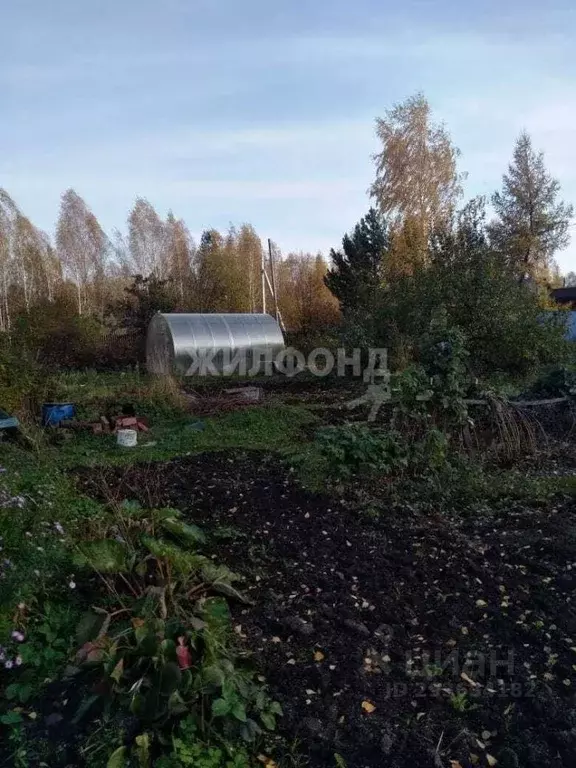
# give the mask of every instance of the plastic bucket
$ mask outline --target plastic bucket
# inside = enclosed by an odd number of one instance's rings
[[[117,445],[124,447],[135,447],[137,444],[137,431],[133,429],[120,429],[117,433]]]
[[[62,421],[74,419],[75,415],[75,406],[71,403],[45,403],[42,407],[42,422],[44,426],[53,426],[58,424]]]

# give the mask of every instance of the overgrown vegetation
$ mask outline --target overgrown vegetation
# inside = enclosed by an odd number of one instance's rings
[[[164,222],[144,199],[130,213],[127,238],[116,241],[115,270],[110,271],[109,242],[93,214],[73,190],[64,193],[55,253],[4,192],[0,196],[0,268],[26,278],[0,287],[0,406],[21,418],[19,434],[0,444],[0,585],[0,751],[9,764],[104,768],[253,767],[256,759],[269,768],[291,750],[272,735],[283,712],[252,654],[238,617],[249,615],[261,570],[277,571],[263,593],[275,601],[250,641],[262,654],[285,643],[277,662],[315,680],[304,691],[312,714],[340,670],[313,639],[312,607],[300,617],[277,615],[300,598],[314,607],[334,585],[350,577],[342,603],[353,602],[344,619],[326,597],[313,621],[345,625],[360,641],[344,643],[347,659],[359,652],[362,669],[351,678],[365,682],[399,659],[371,646],[387,640],[386,623],[369,619],[385,593],[362,558],[377,558],[372,539],[384,545],[382,521],[398,536],[400,571],[392,608],[402,613],[402,638],[428,624],[429,607],[419,607],[425,589],[445,607],[469,577],[460,568],[458,585],[444,583],[444,564],[429,586],[418,565],[420,556],[435,570],[454,534],[466,557],[485,556],[490,543],[460,531],[464,521],[486,521],[486,531],[505,506],[528,504],[526,532],[537,528],[530,506],[545,505],[551,520],[557,511],[549,500],[553,493],[573,494],[573,477],[561,478],[563,455],[540,458],[549,436],[570,435],[576,384],[572,349],[565,339],[565,313],[548,302],[554,253],[566,240],[571,209],[557,199],[558,187],[525,135],[520,138],[502,192],[493,197],[497,218],[487,223],[483,199],[458,208],[461,192],[458,155],[445,128],[432,124],[426,99],[417,95],[378,120],[379,151],[372,193],[376,205],[343,241],[328,273],[321,257],[293,255],[277,263],[281,310],[297,348],[388,348],[392,372],[375,421],[366,421],[366,410],[348,411],[363,385],[344,381],[339,393],[311,375],[290,391],[286,380],[265,382],[265,402],[245,408],[217,400],[222,383],[149,377],[141,371],[146,327],[156,310],[257,311],[262,246],[252,227],[204,232],[196,248],[183,223],[170,214]],[[194,510],[205,499],[198,485],[176,503],[156,501],[165,471],[189,471],[190,465],[174,467],[170,459],[224,449],[231,451],[201,480],[210,491],[226,483],[215,516],[253,519],[256,542],[237,529],[205,526]],[[338,715],[338,690],[322,708],[334,714],[325,734],[318,715],[304,718],[304,729],[343,765],[335,734],[342,724],[361,743],[376,705],[364,697],[349,722]],[[113,434],[93,434],[89,423],[126,412],[149,418],[150,428],[132,451],[119,447]],[[39,408],[47,401],[73,402],[85,429],[41,429]],[[259,451],[255,463],[274,451],[283,463],[279,475],[266,466],[263,479],[227,474],[240,452]],[[471,691],[447,688],[449,710],[461,721],[477,712],[468,679]],[[513,391],[564,409],[545,420],[506,396]],[[508,631],[556,632],[525,609]],[[278,582],[279,556],[299,573],[287,596]],[[227,566],[224,543],[253,569],[249,572]],[[91,498],[84,497],[70,472],[90,474]],[[420,551],[404,542],[404,519],[411,520]],[[504,582],[491,599],[504,612],[510,607]],[[447,634],[466,636],[470,629],[451,616]],[[323,552],[324,571],[318,576],[309,542]],[[420,582],[405,605],[401,588],[416,575]],[[277,508],[273,535],[258,520]],[[443,677],[442,666],[427,664],[425,680]],[[373,602],[356,594],[361,574]],[[379,756],[386,755],[387,734],[378,731]],[[539,193],[527,203],[524,191],[534,184]],[[324,541],[349,553],[323,551]],[[489,602],[480,595],[474,607],[484,610]],[[414,196],[414,176],[420,174],[419,195]],[[571,663],[563,662],[568,688]],[[547,474],[546,460],[560,466]],[[473,614],[479,625],[490,616]]]

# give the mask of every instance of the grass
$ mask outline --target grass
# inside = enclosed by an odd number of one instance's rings
[[[2,568],[0,596],[0,640],[10,626],[10,618],[17,602],[38,602],[40,596],[50,593],[62,597],[67,593],[72,570],[69,564],[70,542],[81,535],[85,521],[102,515],[104,510],[98,503],[79,494],[68,474],[69,469],[79,466],[127,465],[135,462],[163,460],[207,451],[232,449],[277,451],[291,457],[302,449],[302,428],[315,421],[315,417],[302,407],[281,405],[249,408],[206,418],[181,412],[169,398],[145,386],[146,378],[135,374],[96,374],[88,373],[59,374],[52,389],[60,399],[69,399],[77,404],[80,416],[96,418],[105,407],[114,407],[127,401],[135,404],[138,413],[150,418],[150,433],[140,433],[138,448],[127,449],[117,446],[115,435],[93,435],[90,431],[72,432],[70,439],[54,444],[38,426],[27,425],[26,433],[30,439],[26,444],[0,443],[0,465],[6,470],[2,477],[2,484],[11,497],[26,499],[23,508],[0,507],[1,557],[10,560],[10,566]],[[66,532],[64,537],[57,534],[56,525],[61,525]],[[193,426],[199,423],[204,427],[200,431]]]
[[[150,433],[140,433],[137,449],[118,448],[115,435],[93,435],[90,431],[70,432],[70,439],[55,441],[35,425],[26,425],[28,444],[0,443],[0,464],[5,470],[0,482],[6,496],[25,499],[21,507],[16,501],[0,508],[0,547],[0,643],[14,655],[19,651],[11,640],[11,632],[25,621],[32,655],[39,660],[31,684],[34,695],[46,681],[58,676],[58,665],[63,665],[60,648],[47,638],[64,633],[86,607],[72,585],[76,576],[71,556],[76,543],[83,539],[87,522],[104,518],[106,511],[98,502],[80,495],[68,473],[75,466],[127,465],[135,462],[165,460],[179,456],[219,450],[261,450],[278,453],[294,466],[308,486],[321,488],[326,471],[325,460],[305,433],[318,421],[308,407],[277,402],[207,417],[183,411],[177,386],[165,386],[139,372],[120,374],[83,373],[58,374],[46,384],[52,399],[76,403],[80,419],[95,419],[108,410],[119,411],[124,403],[132,403],[138,414],[149,417]],[[486,483],[486,478],[478,479],[478,496],[487,504],[518,497],[536,499],[555,493],[576,494],[576,480],[572,477],[548,477],[528,481],[518,473],[506,472]],[[436,503],[428,486],[414,489],[420,496]],[[467,493],[474,491],[471,474],[462,475]],[[438,507],[442,505],[447,488],[439,488]],[[7,708],[0,698],[0,714]],[[10,561],[9,567],[1,564],[4,558]],[[96,747],[102,743],[98,736]]]
[[[148,460],[165,460],[176,456],[187,455],[213,450],[222,450],[238,448],[278,451],[288,451],[300,442],[302,427],[315,420],[304,408],[290,406],[277,406],[268,408],[252,408],[207,418],[171,413],[160,416],[157,410],[152,411],[143,406],[138,412],[150,418],[151,428],[149,433],[139,433],[139,447],[131,449],[117,447],[115,435],[93,435],[88,432],[79,433],[75,438],[50,451],[50,461],[55,461],[62,467],[102,465],[111,464],[119,465]]]
[[[136,372],[127,374],[100,374],[88,373],[60,374],[46,384],[52,400],[75,402],[80,419],[94,419],[107,410],[115,413],[125,403],[133,403],[137,413],[148,417],[151,432],[139,434],[140,447],[133,449],[118,448],[115,435],[94,435],[89,431],[72,431],[66,440],[56,431],[47,434],[32,422],[25,424],[26,443],[0,442],[1,487],[6,506],[0,506],[0,586],[0,653],[15,665],[17,657],[24,660],[22,668],[2,671],[0,683],[0,718],[15,718],[10,738],[14,761],[27,760],[25,752],[34,753],[34,745],[19,746],[20,720],[34,714],[30,706],[45,684],[60,677],[61,670],[69,661],[74,626],[89,606],[75,583],[79,575],[71,557],[84,537],[88,525],[107,518],[104,506],[79,494],[68,472],[74,466],[126,465],[137,461],[166,460],[176,456],[225,449],[259,449],[293,454],[302,443],[304,427],[316,419],[303,407],[279,405],[250,408],[205,418],[183,411],[178,391]],[[97,752],[104,760],[111,749],[95,734]],[[11,634],[21,630],[27,637],[22,645]]]

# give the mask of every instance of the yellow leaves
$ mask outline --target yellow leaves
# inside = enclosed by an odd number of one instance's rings
[[[463,768],[461,764],[458,760],[450,760],[450,768]]]
[[[497,759],[491,755],[486,753],[486,757],[488,765],[492,768],[498,763]]]
[[[484,600],[482,599],[477,599],[479,600],[476,600],[476,607],[483,608],[481,607],[485,607],[489,604]]]
[[[119,683],[124,671],[124,660],[120,659],[115,666],[113,670],[109,676],[118,683]]]
[[[370,714],[374,712],[376,708],[372,703],[367,700],[363,700],[361,706],[363,711],[367,713],[368,714]]]
[[[480,759],[479,755],[474,753],[470,753],[469,758],[472,765],[478,765],[480,761]]]
[[[316,650],[314,653],[314,661],[319,662],[323,661],[325,657],[324,653],[320,650]]]
[[[265,768],[277,768],[276,762],[271,758],[263,754],[259,754],[256,759],[263,764]]]

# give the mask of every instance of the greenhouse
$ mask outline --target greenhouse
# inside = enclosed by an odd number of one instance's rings
[[[268,314],[231,313],[211,314],[158,313],[151,321],[148,330],[146,346],[147,369],[151,373],[184,375],[207,374],[224,375],[234,373],[255,373],[259,363],[263,365],[265,360],[272,361],[284,347],[284,337],[276,320]]]

